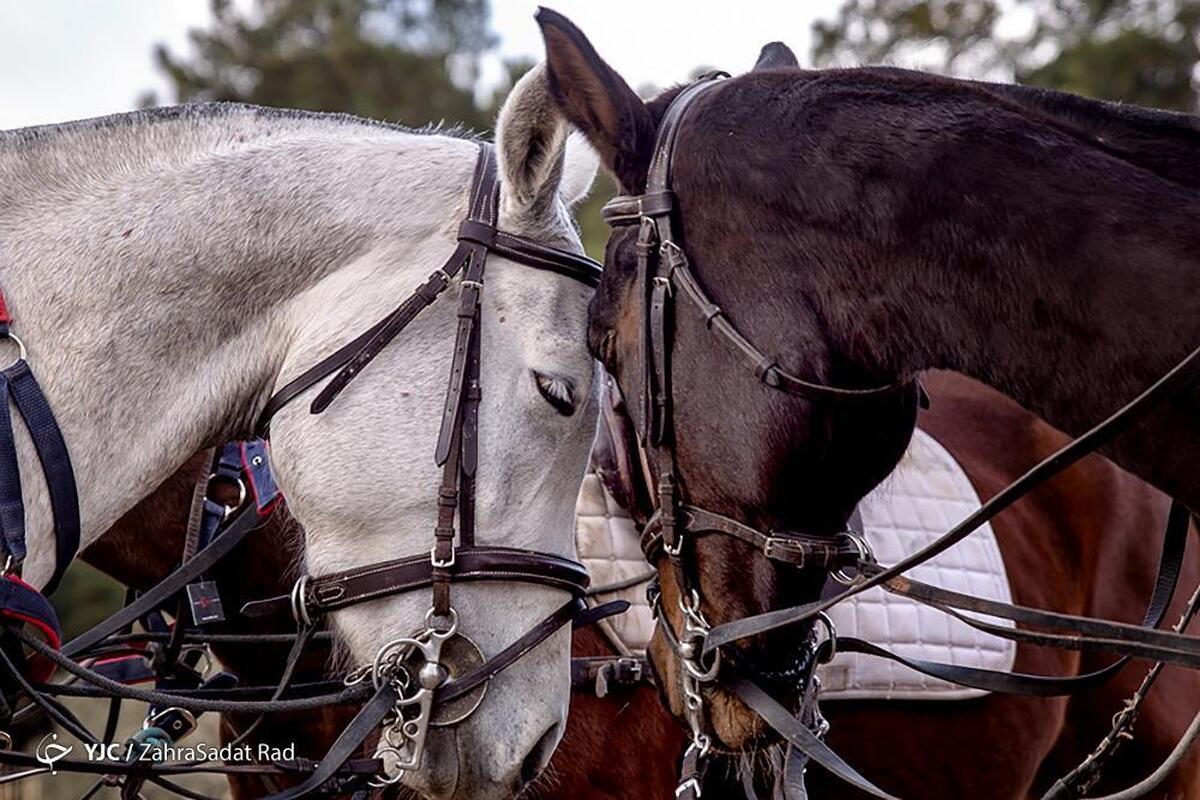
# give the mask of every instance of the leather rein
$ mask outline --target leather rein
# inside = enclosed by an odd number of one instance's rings
[[[709,331],[764,385],[815,403],[855,403],[894,400],[898,394],[915,391],[922,407],[929,401],[917,379],[864,389],[828,385],[791,374],[739,332],[724,311],[709,298],[693,271],[678,229],[679,202],[671,187],[671,168],[679,132],[689,107],[728,76],[715,71],[684,88],[671,102],[660,124],[644,194],[614,197],[603,209],[605,220],[614,228],[638,225],[636,285],[642,290],[643,412],[638,444],[646,480],[657,506],[642,533],[643,552],[653,564],[667,557],[678,586],[682,629],[675,632],[661,605],[661,593],[652,587],[651,600],[663,635],[679,661],[686,721],[693,735],[683,759],[677,798],[697,800],[703,788],[705,759],[713,745],[705,724],[705,687],[719,683],[765,721],[787,746],[782,788],[784,798],[805,797],[802,772],[811,761],[870,796],[892,798],[832,752],[821,738],[827,725],[816,710],[815,667],[841,650],[888,658],[930,676],[975,688],[1040,696],[1061,695],[1094,686],[1112,677],[1135,657],[1158,661],[1128,714],[1119,717],[1103,747],[1046,796],[1064,799],[1095,781],[1104,758],[1127,731],[1138,704],[1164,662],[1200,668],[1200,639],[1180,633],[1200,605],[1199,591],[1173,631],[1158,631],[1174,592],[1184,556],[1190,513],[1178,502],[1172,507],[1155,584],[1141,626],[1076,617],[958,594],[906,578],[902,573],[950,548],[1030,492],[1115,437],[1163,401],[1200,381],[1200,347],[1135,399],[1036,466],[931,545],[890,567],[880,566],[853,521],[846,531],[819,536],[789,531],[764,531],[685,502],[675,463],[670,357],[677,298],[701,317]],[[865,641],[837,636],[826,612],[835,604],[875,586],[896,595],[925,603],[985,632],[1021,642],[1119,654],[1109,666],[1087,674],[1065,677],[1014,674],[904,658]],[[712,626],[704,617],[694,561],[694,539],[713,534],[732,536],[750,545],[768,559],[797,569],[825,571],[847,588],[821,600]],[[722,647],[789,625],[824,623],[826,636],[809,635],[811,651],[793,671],[803,700],[799,715],[787,710],[752,679],[722,664]],[[1167,762],[1177,761],[1200,730],[1200,712],[1196,722]],[[1044,629],[1009,628],[978,619],[978,613]],[[1154,786],[1137,787],[1140,795]]]

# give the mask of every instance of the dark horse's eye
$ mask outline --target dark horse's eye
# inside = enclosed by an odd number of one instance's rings
[[[599,344],[596,350],[596,356],[609,372],[613,372],[616,366],[615,351],[616,331],[612,329],[607,329],[600,339]]]
[[[538,390],[542,397],[559,413],[565,416],[571,416],[575,412],[574,385],[570,379],[560,375],[549,374],[533,371],[533,376]]]

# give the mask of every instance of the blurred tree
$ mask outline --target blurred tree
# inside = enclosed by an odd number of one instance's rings
[[[495,46],[487,0],[257,0],[250,12],[240,10],[228,0],[212,0],[212,21],[208,29],[190,31],[191,53],[177,54],[160,44],[154,58],[172,83],[176,101],[224,100],[325,111],[341,111],[418,126],[445,120],[482,130],[492,125],[491,109],[476,103],[475,92],[481,55]],[[158,98],[146,97],[148,105]]]
[[[965,76],[1009,80],[1061,89],[1091,96],[1189,111],[1198,110],[1194,74],[1200,58],[1200,0],[1033,0],[1016,5],[1000,0],[845,0],[835,18],[814,23],[813,61],[821,66],[887,62]]]

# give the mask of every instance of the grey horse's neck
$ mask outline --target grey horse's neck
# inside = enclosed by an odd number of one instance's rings
[[[342,116],[211,105],[128,114],[99,120],[0,133],[0,282],[15,318],[14,330],[28,344],[31,362],[60,421],[78,476],[85,546],[198,448],[245,430],[272,389],[286,360],[315,345],[304,327],[314,308],[344,304],[343,329],[330,334],[341,342],[375,321],[417,276],[404,269],[404,252],[450,235],[472,160],[468,141],[422,134]],[[49,504],[28,437],[19,429],[18,446],[29,516],[27,575],[40,582],[52,568]]]

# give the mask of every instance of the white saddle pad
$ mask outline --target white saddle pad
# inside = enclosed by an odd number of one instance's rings
[[[932,541],[979,507],[981,502],[961,467],[937,441],[919,429],[898,468],[860,504],[866,537],[881,564],[894,564]],[[1011,670],[1016,655],[1016,643],[983,634],[946,614],[874,588],[834,607],[830,613],[840,634],[854,636],[891,649],[902,656],[996,670]],[[821,671],[822,699],[962,699],[986,694],[927,677],[888,660],[857,654],[840,654]],[[919,581],[1002,602],[1011,602],[1011,592],[994,532],[987,524],[965,540],[906,574]]]
[[[916,551],[980,506],[980,501],[963,470],[950,454],[929,435],[918,430],[906,455],[892,475],[860,505],[866,536],[881,564],[891,564]],[[982,634],[944,614],[874,588],[833,608],[831,614],[839,634],[861,638],[908,657],[997,670],[1011,670],[1015,657],[1015,643]],[[581,487],[577,505],[577,535],[580,558],[591,573],[593,585],[601,586],[645,574],[649,570],[642,556],[633,522],[608,494],[598,477],[589,471]],[[821,670],[822,699],[964,699],[985,694],[924,676],[894,662],[856,654],[840,654]],[[1003,602],[1011,602],[1011,594],[1000,551],[990,526],[985,526],[969,538],[908,574],[917,580]],[[645,651],[654,623],[641,585],[603,596],[600,600],[622,598],[633,604],[629,612],[600,624],[622,654]]]

